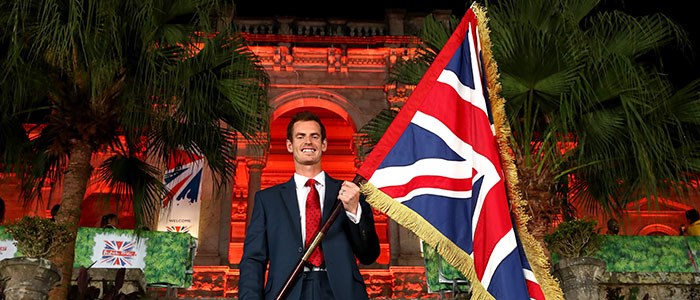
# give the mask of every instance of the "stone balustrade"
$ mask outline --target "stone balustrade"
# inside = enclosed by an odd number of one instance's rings
[[[289,18],[277,18],[275,19],[243,19],[234,21],[234,23],[241,32],[251,34],[275,34],[305,36],[334,36],[365,37],[384,36],[389,34],[389,27],[383,22],[356,22],[336,19],[326,20],[296,20]],[[398,23],[403,27],[403,22]]]
[[[261,35],[284,35],[330,37],[368,37],[391,36],[415,36],[419,31],[427,14],[407,15],[404,11],[388,11],[384,20],[374,21],[367,21],[349,20],[337,18],[321,19],[298,19],[294,17],[236,18],[233,22],[238,30],[246,34]],[[432,14],[439,19],[448,19],[451,11],[436,10]]]

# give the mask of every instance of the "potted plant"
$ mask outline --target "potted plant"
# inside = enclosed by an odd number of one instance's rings
[[[49,290],[60,280],[60,271],[49,259],[58,253],[59,249],[73,238],[67,229],[65,225],[56,223],[50,219],[34,216],[26,216],[6,226],[5,231],[11,235],[17,248],[19,256],[0,261],[0,278],[4,283],[4,294],[6,300],[21,299],[47,299]]]
[[[558,258],[558,262],[553,266],[553,275],[559,279],[561,287],[566,299],[590,299],[595,300],[599,299],[599,290],[598,285],[605,270],[605,263],[601,260],[592,256],[601,248],[603,237],[596,228],[597,222],[593,220],[574,219],[562,222],[553,233],[545,236],[544,240],[549,251]]]

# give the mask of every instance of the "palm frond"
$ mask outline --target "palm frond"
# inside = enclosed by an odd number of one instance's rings
[[[137,227],[139,228],[150,220],[155,220],[161,200],[168,193],[168,189],[162,181],[162,176],[159,170],[147,163],[136,157],[131,157],[120,155],[115,155],[106,159],[99,167],[97,171],[98,184],[103,184],[109,188],[109,193],[124,196],[120,199],[128,199],[132,201]]]
[[[358,131],[361,134],[365,137],[361,144],[361,150],[359,156],[363,157],[370,153],[381,138],[398,113],[398,107],[390,107],[381,111]]]

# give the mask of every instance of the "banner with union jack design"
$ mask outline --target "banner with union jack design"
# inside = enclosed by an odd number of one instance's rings
[[[134,268],[145,269],[145,257],[147,252],[147,248],[146,244],[147,238],[143,237],[139,239],[134,236],[129,234],[109,233],[100,233],[95,235],[94,240],[95,244],[93,248],[93,253],[91,259],[94,263],[93,268]]]
[[[436,249],[442,257],[465,275],[472,283],[472,299],[544,299],[544,294],[519,240],[518,226],[513,225],[492,110],[488,92],[488,85],[479,35],[477,29],[479,24],[472,5],[382,138],[366,159],[357,174],[368,180],[362,188],[372,206],[383,212]]]
[[[184,151],[176,154],[174,158],[168,164],[168,169],[165,174],[164,178],[164,182],[169,192],[163,199],[158,225],[158,231],[177,232],[181,232],[188,233],[197,239],[201,204],[201,192],[204,162],[204,158],[196,155],[188,155]]]

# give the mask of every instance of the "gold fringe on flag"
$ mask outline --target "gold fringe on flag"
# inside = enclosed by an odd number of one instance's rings
[[[475,272],[474,267],[473,259],[455,244],[436,229],[426,220],[420,215],[411,209],[390,197],[375,187],[372,183],[367,182],[361,185],[361,191],[367,197],[366,200],[371,206],[389,216],[395,221],[414,233],[421,239],[434,248],[440,253],[442,258],[462,273],[472,284],[471,299],[478,300],[494,299],[481,284]]]
[[[502,166],[505,174],[505,181],[509,199],[517,219],[517,230],[527,257],[537,280],[546,298],[550,300],[563,300],[564,296],[558,282],[550,273],[551,267],[539,243],[529,232],[526,227],[529,217],[525,211],[527,203],[522,197],[522,193],[518,188],[519,181],[516,167],[514,163],[515,159],[508,140],[511,133],[505,112],[505,99],[500,95],[501,87],[497,63],[493,58],[491,50],[490,32],[485,10],[475,3],[473,9],[479,23],[478,30],[482,50],[488,87],[489,97],[491,103]]]

